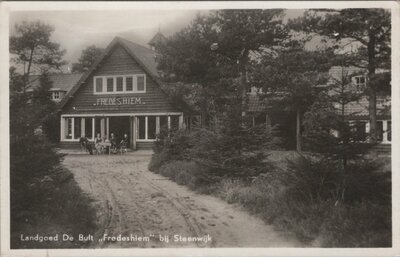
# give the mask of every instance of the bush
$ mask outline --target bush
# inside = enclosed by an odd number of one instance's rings
[[[242,180],[225,179],[220,183],[218,195],[229,203],[239,203],[250,212],[259,216],[268,223],[272,223],[279,229],[293,234],[303,242],[317,246],[330,247],[386,247],[391,245],[391,215],[390,190],[390,175],[376,172],[376,166],[367,162],[355,163],[351,164],[344,181],[341,172],[337,170],[335,163],[323,160],[303,156],[290,162],[288,170],[273,172],[261,175],[249,183]],[[344,187],[344,198],[340,192]],[[376,188],[372,182],[375,181]]]
[[[204,173],[204,169],[196,163],[192,161],[175,161],[167,163],[160,168],[160,174],[170,178],[175,181],[179,184],[188,186],[191,190],[204,191],[209,185],[218,182],[208,176]]]
[[[11,248],[75,248],[83,245],[83,242],[48,242],[20,241],[21,234],[28,235],[34,235],[38,233],[45,235],[54,235],[62,232],[72,234],[77,236],[78,233],[93,233],[95,227],[94,223],[96,219],[95,213],[90,203],[91,199],[85,195],[83,193],[73,178],[72,173],[68,170],[61,168],[60,164],[62,156],[56,153],[49,142],[44,137],[36,135],[32,135],[20,138],[12,137],[10,148],[11,152],[10,165],[10,177],[11,181],[10,185],[11,197]]]
[[[352,205],[344,205],[330,208],[328,215],[325,215],[325,219],[320,230],[321,230],[320,236],[316,239],[324,247],[391,247],[392,238],[391,235],[391,210],[390,206],[370,201],[365,201]]]

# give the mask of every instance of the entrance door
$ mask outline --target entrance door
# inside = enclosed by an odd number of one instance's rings
[[[109,138],[112,132],[116,138],[118,143],[123,139],[125,133],[126,134],[130,137],[130,128],[129,117],[127,116],[119,116],[115,117],[110,117],[109,120]]]

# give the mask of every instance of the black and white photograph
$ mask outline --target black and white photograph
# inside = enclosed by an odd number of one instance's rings
[[[1,4],[3,16],[2,49],[2,99],[1,198],[1,256],[29,256],[28,249],[41,256],[80,254],[69,250],[97,250],[93,254],[101,256],[103,249],[118,255],[118,250],[145,251],[154,256],[173,256],[175,250],[194,249],[185,253],[206,255],[211,249],[231,249],[231,254],[246,255],[245,248],[260,249],[260,256],[274,254],[267,249],[290,249],[290,256],[303,249],[334,250],[325,254],[338,254],[334,249],[381,249],[380,256],[399,255],[398,224],[398,177],[392,157],[397,137],[392,129],[392,96],[398,102],[399,62],[393,55],[399,53],[398,21],[399,7],[394,2],[318,5],[284,2],[249,4],[243,2],[197,3],[114,3],[51,3],[51,8],[46,8],[47,3]]]

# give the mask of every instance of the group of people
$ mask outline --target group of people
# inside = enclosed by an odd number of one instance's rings
[[[116,136],[112,132],[109,139],[108,140],[105,136],[101,137],[99,132],[95,139],[95,147],[97,152],[99,153],[111,151],[111,153],[115,153],[120,150],[126,150],[128,146],[128,142],[129,143],[127,134],[124,134],[124,136],[120,142],[118,143]],[[108,147],[107,145],[106,147],[100,143],[108,143],[112,144]]]
[[[97,153],[102,153],[107,152],[116,153],[119,151],[125,151],[128,147],[129,142],[127,134],[123,134],[125,135],[119,143],[116,137],[112,132],[109,139],[105,136],[101,137],[99,132],[97,135],[94,141],[94,146]],[[93,154],[93,148],[90,142],[87,137],[83,136],[84,137],[81,137],[79,143],[80,141],[81,146],[87,150],[90,154]],[[109,143],[109,145],[107,144],[101,144],[104,143]]]

